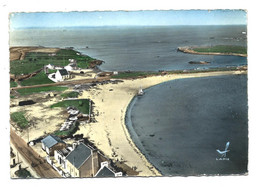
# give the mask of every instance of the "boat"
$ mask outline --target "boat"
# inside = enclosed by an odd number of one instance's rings
[[[142,88],[140,88],[137,95],[140,96],[144,95],[144,90],[143,92]]]

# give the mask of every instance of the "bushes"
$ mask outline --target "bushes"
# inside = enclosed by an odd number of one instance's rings
[[[80,93],[76,92],[72,91],[73,92],[68,92],[61,94],[61,97],[64,98],[77,98],[79,94]]]

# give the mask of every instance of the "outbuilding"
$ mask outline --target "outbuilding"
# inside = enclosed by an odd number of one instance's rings
[[[46,137],[42,140],[41,139],[42,144],[42,148],[48,155],[52,156],[54,155],[54,151],[56,150],[60,150],[66,147],[66,143],[59,138],[59,137],[53,135],[49,135]]]

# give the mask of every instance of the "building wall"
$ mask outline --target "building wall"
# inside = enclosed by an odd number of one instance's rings
[[[92,157],[90,156],[86,162],[79,168],[80,172],[80,177],[93,177],[92,164]]]
[[[62,81],[63,79],[60,73],[59,72],[58,70],[55,75],[55,79],[59,81]]]
[[[49,149],[49,153],[47,153],[51,156],[54,156],[54,151],[56,150],[60,150],[64,148],[65,148],[66,145],[63,143],[57,143],[57,144],[53,146],[53,147]]]
[[[42,142],[42,149],[45,150],[46,150],[46,148],[44,144]]]
[[[66,171],[69,173],[71,173],[69,174],[73,177],[81,177],[80,174],[79,170],[73,166],[73,164],[69,162],[67,162],[67,166]]]

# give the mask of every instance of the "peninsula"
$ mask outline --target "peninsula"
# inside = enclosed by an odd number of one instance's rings
[[[201,46],[187,47],[189,46],[182,47],[178,47],[178,49],[176,50],[186,53],[194,54],[207,55],[230,55],[246,57],[247,55],[247,48],[242,46],[223,45],[217,45],[215,46]]]

